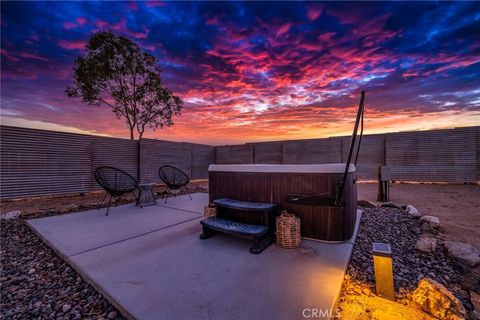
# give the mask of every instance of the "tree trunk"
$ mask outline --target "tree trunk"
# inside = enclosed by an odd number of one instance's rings
[[[140,183],[142,179],[141,174],[141,136],[140,136],[137,142],[137,178],[137,179]]]
[[[129,125],[130,133],[130,139],[133,140],[134,140],[134,127]]]

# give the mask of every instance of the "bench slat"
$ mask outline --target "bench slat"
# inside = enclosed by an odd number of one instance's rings
[[[248,211],[272,211],[276,208],[276,204],[266,203],[250,202],[231,199],[225,198],[221,198],[213,201],[213,203],[219,207],[222,207],[230,209]]]
[[[260,225],[255,225],[236,222],[229,220],[224,219],[215,217],[211,217],[205,219],[201,221],[201,224],[207,227],[217,231],[238,234],[249,236],[260,236],[268,232],[269,230],[268,226]]]

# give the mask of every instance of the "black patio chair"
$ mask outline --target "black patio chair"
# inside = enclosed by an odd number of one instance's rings
[[[111,205],[112,198],[116,198],[124,195],[129,193],[133,193],[138,203],[138,195],[136,195],[134,191],[138,189],[138,183],[136,179],[129,174],[119,169],[112,167],[104,166],[96,168],[95,173],[95,178],[98,184],[104,188],[106,192],[105,196],[102,201],[99,205],[97,209],[100,209],[105,200],[108,194],[110,197],[106,214],[107,216]]]
[[[169,165],[165,165],[159,168],[159,176],[162,182],[166,184],[165,197],[165,203],[167,202],[168,194],[171,191],[179,190],[183,187],[189,196],[190,200],[192,200],[190,193],[187,186],[191,180],[188,175],[181,170],[175,167]],[[175,192],[174,194],[175,198],[176,196]]]

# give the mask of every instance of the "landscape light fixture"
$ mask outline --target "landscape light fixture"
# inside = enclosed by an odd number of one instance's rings
[[[392,254],[390,245],[385,243],[375,243],[375,241],[372,245],[372,252],[373,256],[376,290],[377,295],[393,300],[395,295],[394,290],[393,277]]]

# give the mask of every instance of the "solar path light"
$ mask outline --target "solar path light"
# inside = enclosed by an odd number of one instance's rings
[[[394,300],[394,291],[393,276],[392,257],[391,248],[389,244],[383,243],[372,243],[372,249],[373,257],[376,288],[377,295],[393,300]]]

